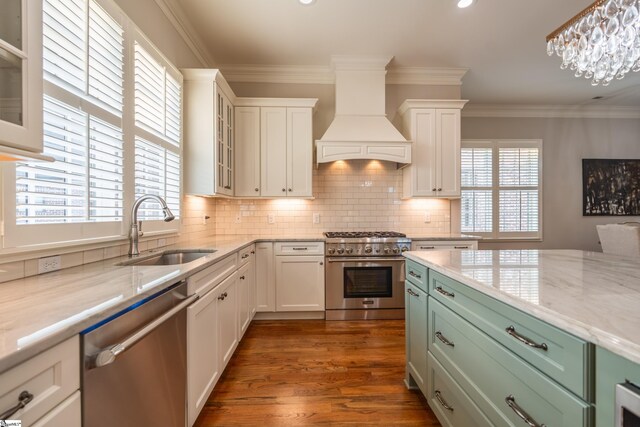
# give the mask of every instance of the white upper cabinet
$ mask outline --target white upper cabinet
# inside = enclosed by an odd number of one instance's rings
[[[238,98],[236,110],[237,124],[236,128],[237,150],[235,174],[237,183],[235,195],[242,197],[312,197],[313,138],[312,117],[317,99],[243,98]]]
[[[43,158],[37,155],[43,151],[43,112],[42,35],[42,1],[7,0],[2,3],[2,12],[0,16],[0,159],[18,159],[24,156],[35,158]]]
[[[399,109],[405,136],[413,141],[412,163],[403,170],[403,198],[420,197],[434,197],[453,198],[460,197],[460,142],[461,110],[467,101],[463,100],[406,100]]]
[[[236,97],[218,70],[206,69],[183,69],[184,81],[184,157],[185,161],[184,176],[184,189],[187,194],[234,196],[234,161],[235,141],[234,104]]]

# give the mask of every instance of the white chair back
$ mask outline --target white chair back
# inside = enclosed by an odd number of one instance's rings
[[[624,223],[620,224],[615,224],[597,225],[597,231],[602,247],[603,252],[606,253],[631,257],[640,257],[640,223]]]

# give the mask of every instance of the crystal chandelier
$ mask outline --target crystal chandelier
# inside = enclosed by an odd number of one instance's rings
[[[562,58],[561,69],[569,69],[575,72],[575,76],[591,79],[594,86],[601,84],[606,87],[614,78],[621,79],[630,71],[640,71],[640,0],[597,0],[547,37],[547,52],[550,57],[555,54]]]

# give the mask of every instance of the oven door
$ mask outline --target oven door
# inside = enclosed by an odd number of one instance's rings
[[[390,308],[404,308],[404,257],[399,257],[376,259],[356,258],[329,258],[327,259],[326,276],[326,309],[367,309]]]

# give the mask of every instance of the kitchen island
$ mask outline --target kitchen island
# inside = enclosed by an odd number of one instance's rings
[[[598,253],[567,250],[501,250],[497,251],[443,251],[407,253],[407,376],[408,384],[420,387],[443,424],[462,425],[465,419],[486,420],[488,424],[505,425],[527,422],[550,425],[614,426],[615,386],[627,380],[640,384],[640,261]],[[465,410],[455,411],[453,401]]]

